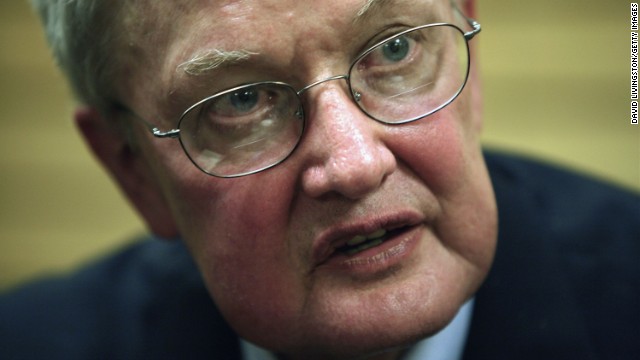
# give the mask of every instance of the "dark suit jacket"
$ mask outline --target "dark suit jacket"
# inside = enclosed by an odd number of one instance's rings
[[[640,198],[633,194],[536,163],[488,153],[487,158],[498,201],[500,220],[499,239],[495,262],[487,280],[477,294],[471,326],[464,359],[630,359],[640,355],[640,337],[636,328],[640,315]],[[136,243],[114,255],[67,276],[39,281],[8,292],[0,298],[0,359],[149,359],[182,358],[239,359],[238,339],[219,314],[206,292],[196,269],[181,243],[168,243],[146,239]]]

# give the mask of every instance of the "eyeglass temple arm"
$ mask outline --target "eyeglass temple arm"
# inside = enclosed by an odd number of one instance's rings
[[[179,137],[180,129],[172,129],[167,131],[163,131],[149,122],[143,118],[126,106],[120,103],[116,102],[113,106],[116,110],[124,112],[130,115],[136,119],[144,124],[153,135],[154,137],[159,138],[175,138]]]
[[[457,5],[455,0],[451,0],[451,4],[457,13],[474,29],[472,30],[464,33],[464,36],[467,41],[471,40],[474,37],[479,33],[481,32],[481,24],[479,23],[475,20],[471,18],[466,16],[460,9]]]
[[[464,36],[467,41],[471,40],[474,37],[481,32],[481,24],[476,21],[476,20],[469,18],[465,18],[469,24],[474,29],[468,32],[464,33]]]
[[[157,138],[175,138],[179,137],[180,130],[178,129],[173,129],[164,132],[157,128],[158,127],[154,127],[150,129],[153,135]]]

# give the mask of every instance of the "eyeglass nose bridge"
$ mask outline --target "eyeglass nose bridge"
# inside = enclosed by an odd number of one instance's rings
[[[305,92],[314,87],[323,83],[336,80],[342,80],[342,79],[346,80],[348,86],[349,85],[350,87],[349,80],[349,75],[337,75],[328,78],[319,80],[312,83],[308,85],[297,91],[298,96],[300,96]]]
[[[300,97],[303,93],[316,86],[330,81],[338,80],[342,80],[344,79],[347,83],[348,88],[349,86],[349,91],[352,97],[355,101],[357,103],[360,101],[362,94],[359,92],[351,89],[350,76],[345,74],[346,75],[338,75],[316,81],[304,87],[295,93]]]

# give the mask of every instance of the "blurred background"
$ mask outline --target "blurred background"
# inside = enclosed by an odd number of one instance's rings
[[[629,3],[621,1],[562,1],[544,0],[532,1],[486,0],[479,3],[479,19],[483,26],[482,34],[472,41],[480,43],[479,61],[481,65],[485,102],[485,127],[484,142],[487,147],[502,149],[550,161],[636,191],[640,190],[640,127],[630,125],[629,75],[630,57]],[[0,1],[0,289],[43,274],[67,271],[118,247],[145,231],[144,226],[87,151],[72,125],[71,119],[74,103],[63,78],[53,64],[37,19],[25,0]]]

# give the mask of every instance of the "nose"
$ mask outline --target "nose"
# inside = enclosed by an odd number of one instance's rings
[[[332,82],[306,92],[307,131],[304,141],[306,161],[301,174],[302,189],[308,195],[315,198],[331,193],[336,193],[351,199],[358,199],[377,189],[394,170],[397,166],[395,157],[384,141],[384,126],[366,116],[353,102],[347,94],[347,90],[338,83]]]

